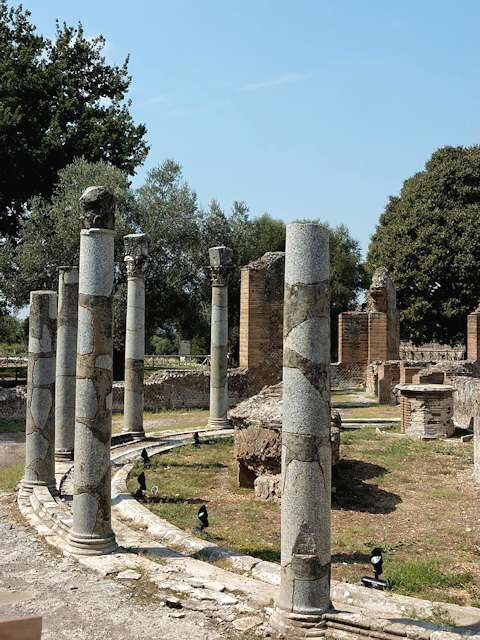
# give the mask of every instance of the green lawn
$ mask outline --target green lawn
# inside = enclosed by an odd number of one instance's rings
[[[479,532],[480,512],[478,491],[471,483],[472,446],[455,440],[428,442],[413,441],[402,437],[377,434],[373,426],[342,432],[342,457],[333,474],[335,490],[332,514],[333,578],[358,583],[362,576],[370,573],[369,553],[374,546],[381,546],[385,552],[385,574],[391,589],[400,593],[441,601],[480,606]],[[256,500],[252,490],[236,488],[232,438],[199,447],[187,446],[164,455],[154,456],[152,467],[146,470],[149,509],[189,532],[197,525],[196,514],[201,503],[208,505],[210,524],[207,537],[223,546],[270,560],[279,560],[279,505]],[[128,480],[129,491],[137,489],[136,477],[144,467],[137,462]],[[150,492],[155,487],[156,497]]]

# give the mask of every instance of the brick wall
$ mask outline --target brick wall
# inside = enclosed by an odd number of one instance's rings
[[[378,312],[370,312],[368,315],[368,362],[379,361],[389,360],[387,332],[387,314]]]
[[[259,391],[263,386],[278,383],[281,378],[283,342],[283,305],[285,256],[283,252],[270,252],[243,268],[241,272],[240,316],[240,367],[249,369],[252,374],[249,378],[257,383],[255,391]]]
[[[401,407],[402,431],[407,435],[421,439],[428,439],[453,435],[454,430],[453,417],[453,398],[452,391],[439,391],[435,392],[423,391],[401,391]]]
[[[480,360],[480,313],[475,312],[467,315],[467,359],[475,362]]]
[[[364,389],[366,384],[366,365],[358,363],[332,363],[330,369],[331,389],[334,390],[359,389]]]
[[[393,405],[397,404],[397,395],[395,391],[395,387],[400,381],[400,361],[389,361],[380,364],[378,368],[378,400],[379,404],[386,404]]]
[[[340,363],[358,363],[366,365],[368,361],[368,314],[365,312],[352,311],[339,314],[338,322],[339,324],[339,335],[338,358]]]

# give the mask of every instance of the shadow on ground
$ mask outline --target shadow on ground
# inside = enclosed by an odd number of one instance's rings
[[[332,497],[332,507],[336,508],[357,511],[365,511],[371,513],[389,513],[395,510],[397,505],[401,502],[400,496],[394,493],[386,491],[373,484],[364,481],[379,477],[388,473],[387,469],[379,465],[352,459],[342,459],[335,465],[332,483],[336,490]]]

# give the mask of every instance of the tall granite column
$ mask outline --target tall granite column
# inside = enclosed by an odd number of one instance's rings
[[[78,266],[60,266],[59,271],[57,340],[56,380],[55,389],[55,457],[57,461],[73,460],[75,423],[75,401],[77,334],[78,302]]]
[[[125,356],[124,414],[123,433],[131,433],[136,437],[141,438],[145,435],[143,425],[144,391],[143,387],[144,377],[145,327],[145,293],[144,272],[148,258],[149,242],[148,235],[142,233],[138,234],[131,234],[124,236],[125,254],[128,281]]]
[[[281,544],[281,586],[272,618],[272,625],[290,638],[321,637],[325,632],[322,616],[330,607],[330,561],[331,459],[330,428],[330,375],[329,237],[327,232],[321,225],[295,223],[287,226],[284,313],[282,463]]]
[[[211,348],[210,353],[211,359],[210,382],[210,411],[208,425],[215,428],[228,428],[229,424],[227,419],[228,401],[228,307],[228,294],[227,277],[232,261],[232,250],[224,246],[217,246],[209,249],[210,267],[212,286],[211,333]]]
[[[57,294],[53,291],[31,291],[30,302],[27,389],[26,430],[26,449],[25,472],[21,487],[21,493],[31,493],[36,486],[47,486],[52,492],[56,492],[54,457],[55,423],[54,417],[55,413],[55,360],[57,305]]]
[[[73,522],[69,538],[69,551],[79,555],[96,555],[111,552],[117,547],[111,525],[111,477],[110,448],[112,416],[112,297],[114,278],[114,233],[115,205],[114,197],[110,190],[104,187],[89,187],[80,197],[81,217],[78,326],[76,386],[73,517]]]

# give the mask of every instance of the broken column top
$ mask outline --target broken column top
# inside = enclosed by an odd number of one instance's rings
[[[135,258],[149,258],[149,253],[150,237],[144,233],[126,234],[124,238],[125,256],[129,256]]]
[[[367,310],[371,312],[381,312],[385,313],[389,310],[396,308],[396,289],[389,275],[388,270],[384,267],[378,267],[375,271],[372,278],[372,282],[367,295]]]
[[[232,257],[233,253],[231,249],[223,245],[209,248],[209,255],[210,265],[212,268],[227,267],[231,266],[232,262]]]
[[[82,229],[90,229],[97,228],[114,230],[115,226],[115,199],[113,193],[109,188],[102,186],[91,186],[86,189],[80,198],[80,207],[81,211],[80,216],[81,225]]]

